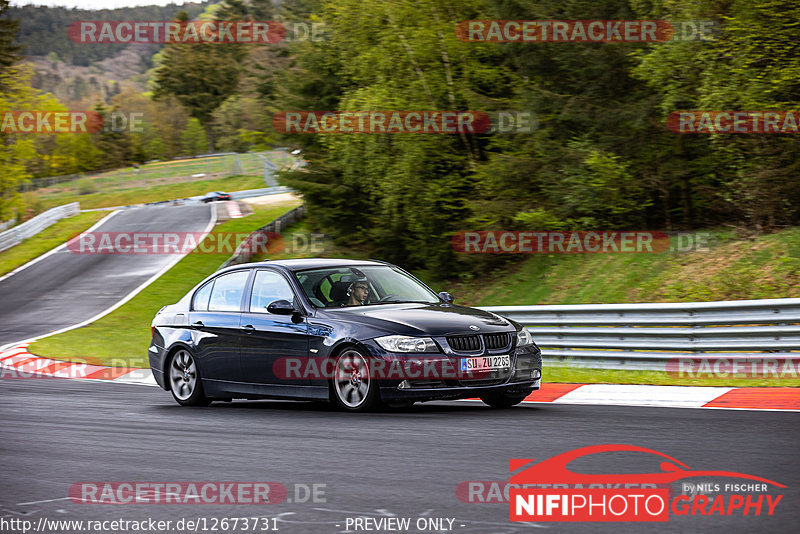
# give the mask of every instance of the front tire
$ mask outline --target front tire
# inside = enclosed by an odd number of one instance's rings
[[[377,409],[381,404],[378,384],[371,376],[368,357],[359,350],[353,347],[348,347],[341,352],[335,361],[334,375],[330,383],[330,395],[332,402],[342,410],[353,412],[365,412]]]
[[[527,394],[521,395],[515,395],[511,396],[500,393],[501,394],[489,394],[481,396],[480,399],[489,406],[496,409],[504,409],[512,407],[522,402],[527,396]]]
[[[168,369],[169,382],[170,390],[176,402],[183,406],[206,406],[211,402],[204,394],[199,372],[194,357],[188,349],[179,349],[172,357],[169,364]]]

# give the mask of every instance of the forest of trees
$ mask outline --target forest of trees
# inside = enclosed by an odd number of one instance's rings
[[[797,39],[800,5],[792,0],[423,0],[396,2],[381,0],[284,0],[277,9],[270,0],[227,0],[219,4],[139,18],[308,21],[325,23],[324,40],[287,40],[278,44],[197,45],[168,44],[151,57],[148,92],[121,91],[98,103],[105,110],[142,110],[145,114],[145,132],[36,139],[3,137],[1,162],[16,166],[21,177],[178,156],[204,134],[207,149],[246,151],[276,143],[301,147],[309,165],[284,177],[285,182],[303,193],[314,224],[343,243],[363,246],[375,256],[440,273],[462,272],[481,267],[478,259],[459,257],[448,244],[452,233],[462,230],[501,229],[566,230],[595,229],[687,229],[727,224],[765,231],[800,221],[799,135],[681,135],[668,130],[665,118],[674,110],[798,110],[800,101],[800,43]],[[274,131],[271,117],[284,110],[519,110],[536,117],[534,131],[451,135],[282,135]],[[713,20],[718,28],[713,39],[647,44],[601,43],[476,43],[460,41],[455,30],[460,21],[485,19],[623,20],[628,19]],[[64,104],[25,89],[29,70],[20,62],[0,67],[0,84],[5,84],[0,110],[21,102],[56,106]],[[77,61],[112,52],[75,51],[55,44],[36,50]],[[2,184],[1,220],[8,212],[15,181]],[[5,20],[0,39],[0,58],[15,54],[5,36],[13,31]]]
[[[74,22],[88,20],[121,20],[150,21],[171,20],[179,10],[184,10],[190,18],[196,17],[213,2],[206,1],[179,5],[171,4],[163,6],[141,6],[126,8],[94,10],[60,7],[43,7],[34,5],[10,6],[5,17],[19,22],[16,42],[22,45],[22,53],[31,56],[50,56],[77,66],[88,66],[95,62],[112,57],[125,48],[126,44],[106,44],[102,46],[92,46],[72,41],[65,30]],[[157,45],[151,54],[158,50]]]

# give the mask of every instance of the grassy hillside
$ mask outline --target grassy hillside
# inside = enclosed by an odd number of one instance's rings
[[[767,235],[742,236],[730,231],[715,231],[708,250],[683,253],[631,254],[536,255],[484,277],[446,285],[462,305],[577,304],[584,303],[660,302],[702,301],[800,297],[800,228],[795,227]]]
[[[433,280],[425,271],[411,271],[437,291],[446,290],[454,294],[457,303],[470,306],[548,304],[568,304],[646,302],[678,302],[800,297],[800,228],[790,228],[772,234],[756,236],[743,236],[730,231],[712,231],[708,250],[683,253],[633,254],[568,254],[532,255],[483,275],[463,280]],[[283,232],[288,249],[270,259],[315,256],[357,258],[369,258],[369,253],[357,249],[332,246],[326,239],[323,251],[304,250],[294,253],[290,248],[295,233],[304,234],[311,231],[307,221],[301,221]]]

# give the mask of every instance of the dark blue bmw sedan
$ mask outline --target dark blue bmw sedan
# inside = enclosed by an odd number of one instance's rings
[[[527,330],[516,322],[485,311],[453,304],[450,293],[436,293],[404,269],[384,262],[331,259],[295,259],[238,265],[215,272],[173,305],[162,307],[153,320],[149,362],[156,381],[182,405],[205,405],[214,400],[250,399],[263,398],[330,401],[346,411],[369,411],[384,405],[409,405],[419,401],[478,397],[490,406],[500,408],[516,405],[541,385],[541,353]]]

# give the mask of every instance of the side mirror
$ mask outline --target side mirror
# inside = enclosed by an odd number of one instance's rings
[[[449,304],[453,302],[454,301],[454,297],[448,292],[440,292],[438,295],[440,299],[444,302]]]
[[[283,299],[272,301],[267,307],[267,311],[270,313],[280,315],[293,315],[296,311],[292,303]]]

